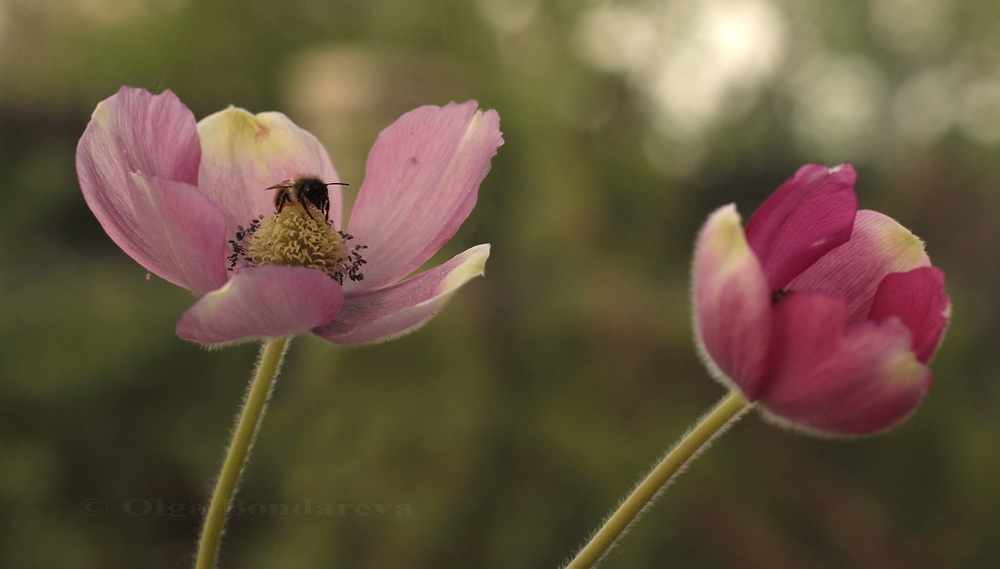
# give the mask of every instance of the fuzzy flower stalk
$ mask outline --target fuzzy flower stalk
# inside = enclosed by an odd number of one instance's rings
[[[833,168],[807,164],[770,196],[743,227],[734,204],[724,206],[710,215],[697,240],[694,256],[692,294],[696,343],[712,376],[730,390],[728,395],[671,450],[566,568],[593,567],[685,464],[749,408],[756,407],[774,424],[821,436],[848,437],[872,434],[893,427],[912,414],[924,399],[932,382],[929,364],[941,342],[951,314],[942,271],[932,266],[921,241],[899,223],[881,213],[857,209],[854,168],[846,164]]]
[[[199,120],[170,90],[156,96],[144,90],[125,87],[98,105],[77,147],[76,168],[85,201],[113,241],[149,272],[192,292],[198,299],[179,319],[175,330],[181,338],[212,346],[259,339],[266,342],[210,507],[197,568],[213,567],[222,523],[290,336],[310,333],[337,345],[379,342],[413,331],[433,317],[460,287],[482,273],[491,247],[477,245],[426,271],[412,275],[448,242],[471,212],[492,159],[503,142],[496,111],[480,111],[476,102],[421,107],[403,115],[379,135],[369,155],[365,177],[348,220],[344,223],[340,178],[320,141],[279,112],[252,114],[234,106]]]

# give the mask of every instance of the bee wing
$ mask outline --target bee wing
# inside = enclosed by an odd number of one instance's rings
[[[291,180],[286,180],[284,181],[269,187],[264,190],[265,191],[276,189],[288,189],[294,186],[294,182]]]

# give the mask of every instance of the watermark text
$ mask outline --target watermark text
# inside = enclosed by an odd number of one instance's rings
[[[411,504],[379,503],[328,503],[318,502],[308,499],[293,504],[283,503],[249,503],[235,498],[230,505],[228,516],[382,516],[413,516]],[[182,520],[194,517],[202,517],[207,513],[208,505],[195,503],[190,504],[173,502],[163,499],[134,498],[113,506],[107,502],[99,499],[86,499],[79,503],[79,510],[86,515],[97,516],[118,512],[133,516],[153,516],[164,517],[171,520]]]

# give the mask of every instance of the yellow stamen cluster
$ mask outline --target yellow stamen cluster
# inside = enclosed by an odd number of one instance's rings
[[[357,281],[358,267],[362,262],[357,252],[349,249],[345,242],[349,237],[337,230],[314,208],[308,212],[299,204],[294,204],[263,220],[253,233],[244,252],[247,267],[268,264],[299,266],[324,271],[340,282],[347,276]]]

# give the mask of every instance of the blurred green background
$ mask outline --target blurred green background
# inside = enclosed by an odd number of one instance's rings
[[[856,164],[860,205],[890,214],[927,241],[932,260],[945,270],[954,305],[953,326],[934,364],[936,382],[925,404],[909,421],[888,435],[851,442],[813,439],[773,428],[751,414],[688,470],[606,561],[606,568],[908,568],[997,567],[1000,549],[1000,395],[998,387],[1000,183],[1000,2],[940,0],[700,0],[677,1],[480,0],[386,1],[0,0],[0,160],[4,206],[0,282],[0,568],[189,567],[204,504],[258,348],[251,344],[210,352],[176,338],[173,324],[193,298],[185,291],[147,274],[106,237],[81,198],[74,169],[74,148],[95,106],[123,85],[175,91],[199,118],[232,104],[257,112],[278,109],[323,139],[343,179],[360,186],[367,150],[379,131],[410,107],[472,98],[501,114],[505,140],[470,219],[441,256],[487,241],[494,245],[486,276],[469,284],[436,319],[419,332],[387,344],[346,349],[305,337],[293,342],[239,496],[247,508],[230,522],[220,567],[470,568],[555,567],[577,547],[635,480],[724,391],[705,374],[692,346],[688,298],[691,245],[708,212],[734,200],[746,216],[804,162]]]

